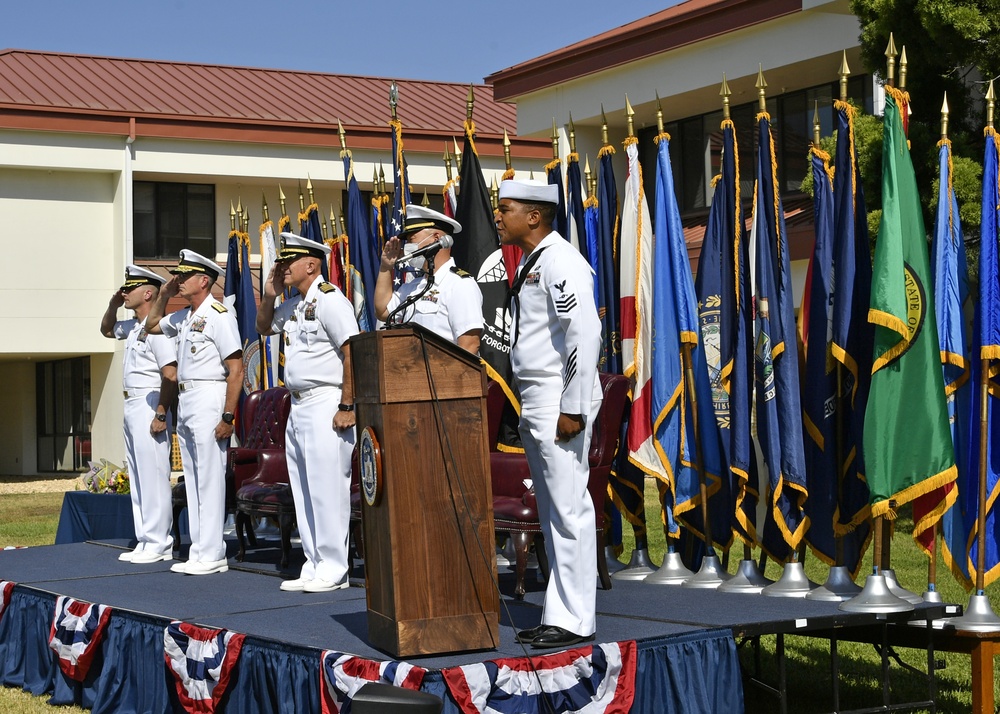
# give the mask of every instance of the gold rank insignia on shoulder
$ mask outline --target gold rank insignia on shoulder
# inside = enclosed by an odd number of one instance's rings
[[[324,281],[319,285],[319,289],[323,294],[338,290],[337,289],[336,286],[329,282]]]
[[[469,278],[473,277],[470,273],[456,266],[451,267],[451,271],[457,275],[464,278]]]
[[[211,307],[220,313],[225,313],[229,311],[226,306],[221,303],[217,302],[213,302]]]

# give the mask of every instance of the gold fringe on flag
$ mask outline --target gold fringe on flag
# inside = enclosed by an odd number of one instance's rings
[[[501,180],[510,180],[514,178],[515,172],[513,168],[509,168],[511,169],[506,169],[501,178]]]
[[[560,166],[561,160],[557,158],[547,163],[544,167],[545,171],[547,172],[556,168]]]
[[[478,151],[476,148],[474,140],[476,128],[473,120],[470,117],[463,122],[464,131],[473,152],[478,156]]]

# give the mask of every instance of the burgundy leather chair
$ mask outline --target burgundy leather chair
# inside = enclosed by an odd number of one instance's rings
[[[524,579],[529,546],[536,541],[536,554],[543,573],[548,577],[548,564],[542,541],[542,534],[534,492],[525,487],[524,480],[531,478],[526,457],[522,454],[501,452],[490,453],[495,530],[511,534],[516,558],[516,577],[515,598],[522,599],[524,595]],[[628,401],[629,380],[621,375],[601,373],[600,377],[603,394],[603,402],[592,428],[592,439],[589,453],[590,473],[588,488],[596,513],[598,571],[603,590],[611,589],[612,585],[605,556],[604,525],[604,506],[610,473],[617,451],[620,428]]]

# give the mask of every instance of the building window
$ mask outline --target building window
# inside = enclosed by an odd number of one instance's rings
[[[204,255],[214,256],[216,243],[215,226],[215,198],[213,185],[136,181],[133,185],[133,252],[136,259],[175,259],[182,248],[187,248]]]
[[[91,458],[90,357],[82,357],[55,361],[40,362],[36,365],[37,445],[38,470],[44,472],[84,470]]]

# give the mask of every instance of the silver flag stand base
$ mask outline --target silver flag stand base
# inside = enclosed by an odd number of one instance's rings
[[[887,585],[893,594],[915,605],[923,603],[923,599],[917,594],[902,587],[898,582],[893,569],[883,569],[882,572],[885,577]]]
[[[740,561],[737,572],[733,577],[719,586],[718,592],[757,594],[761,592],[764,588],[774,582],[762,574],[754,560],[750,559],[745,559]]]
[[[809,580],[805,574],[803,564],[798,561],[785,564],[781,578],[776,582],[763,588],[761,592],[764,596],[773,597],[804,598],[810,590],[816,588],[817,584]]]
[[[634,550],[629,563],[625,568],[612,574],[612,578],[620,580],[645,580],[645,578],[653,573],[655,569],[649,557],[648,550],[644,548]]]
[[[830,569],[826,582],[820,587],[810,591],[805,597],[810,600],[827,601],[845,601],[854,597],[862,592],[862,588],[854,583],[846,566],[835,566]]]
[[[609,573],[613,574],[627,567],[618,558],[615,552],[615,547],[608,544],[605,548],[605,557],[608,567]]]
[[[674,551],[669,551],[665,554],[663,564],[659,569],[645,577],[644,582],[659,585],[680,585],[694,576],[693,572],[684,566],[680,554]]]
[[[1000,631],[1000,618],[995,614],[989,601],[985,595],[973,594],[967,607],[961,617],[952,618],[945,621],[947,627],[953,627],[957,630],[976,632],[995,632]]]
[[[914,610],[914,605],[906,600],[898,597],[891,592],[882,573],[874,573],[869,575],[860,594],[840,605],[840,609],[846,612],[871,613],[886,613],[906,612]]]
[[[721,562],[714,552],[710,555],[703,557],[701,566],[698,572],[692,577],[683,583],[682,587],[697,589],[716,589],[722,584],[733,577],[722,568]]]
[[[939,592],[933,589],[934,585],[929,585],[928,590],[923,593],[921,597],[924,602],[931,603],[942,603],[943,601]],[[940,618],[932,621],[931,626],[935,629],[944,629],[949,620]],[[913,627],[922,627],[926,628],[928,622],[924,619],[919,620],[909,620],[906,624]]]

